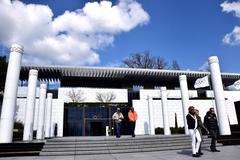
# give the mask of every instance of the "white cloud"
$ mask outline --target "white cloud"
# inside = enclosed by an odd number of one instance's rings
[[[224,2],[220,5],[222,7],[222,11],[225,12],[229,13],[230,12],[234,12],[236,17],[240,17],[240,1],[236,2],[234,2],[230,3],[226,1]]]
[[[224,42],[222,43],[228,44],[233,46],[234,45],[240,45],[240,26],[235,26],[232,32],[229,33],[225,35],[222,41]],[[240,18],[240,1],[236,2],[228,3],[230,2],[225,1],[225,2],[221,4],[222,10],[224,12],[228,12],[226,13],[233,12],[234,12],[234,15],[239,18]]]
[[[232,32],[225,35],[223,39],[223,42],[227,44],[234,45],[240,45],[240,26],[235,26],[235,27]]]
[[[123,32],[127,32],[136,27],[148,23],[149,19],[149,15],[145,12],[140,4],[134,0],[119,0],[118,5],[112,5],[111,1],[91,2],[86,3],[84,7],[75,11],[65,11],[65,13],[54,18],[52,10],[47,5],[31,4],[25,4],[19,1],[1,0],[0,3],[0,42],[8,47],[13,43],[23,44],[25,52],[23,62],[26,63],[45,63],[80,65],[87,65],[96,64],[100,62],[99,54],[97,52],[98,49],[113,44],[114,36]]]
[[[208,61],[204,62],[198,69],[199,71],[208,72],[210,70],[209,66]]]

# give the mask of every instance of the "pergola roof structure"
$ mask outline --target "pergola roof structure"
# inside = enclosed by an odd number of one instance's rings
[[[173,87],[179,85],[178,79],[180,75],[186,75],[190,85],[193,85],[196,79],[210,74],[210,72],[189,71],[173,70],[166,70],[148,69],[126,68],[99,67],[87,67],[71,66],[49,65],[24,65],[21,67],[20,80],[28,80],[29,69],[35,69],[39,71],[39,80],[60,80],[62,86],[78,86],[76,87],[85,86],[93,86],[97,87],[110,86],[114,87],[115,85],[119,87],[124,86],[131,86],[128,84],[143,85],[147,85],[151,86],[156,85],[160,86],[163,85]],[[224,85],[229,85],[236,81],[236,80],[240,79],[240,74],[236,73],[221,73]]]

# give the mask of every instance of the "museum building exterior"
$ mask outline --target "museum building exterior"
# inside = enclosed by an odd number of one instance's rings
[[[155,135],[155,129],[159,127],[164,129],[164,135],[171,135],[170,127],[176,127],[176,120],[178,127],[182,127],[186,126],[186,122],[185,117],[189,106],[193,106],[200,111],[200,115],[202,119],[211,106],[216,108],[220,129],[220,134],[225,135],[231,134],[230,125],[238,124],[239,119],[240,101],[240,91],[230,91],[225,88],[240,79],[240,74],[236,73],[220,73],[219,64],[217,57],[209,57],[210,72],[171,70],[140,69],[130,68],[92,67],[67,66],[51,65],[20,65],[22,51],[21,46],[13,45],[11,49],[12,63],[9,59],[9,64],[4,95],[1,115],[0,130],[5,132],[0,134],[0,139],[2,143],[7,143],[12,141],[11,136],[5,134],[12,132],[12,128],[6,125],[11,123],[11,115],[15,122],[20,122],[24,124],[24,140],[32,140],[33,136],[32,132],[36,129],[37,133],[36,138],[41,139],[53,137],[55,132],[58,137],[67,136],[106,136],[114,134],[114,129],[111,117],[119,106],[125,117],[122,126],[122,134],[129,134],[129,127],[127,115],[130,106],[134,107],[138,114],[138,118],[135,131],[136,135]],[[196,90],[193,85],[197,79],[207,76],[211,79],[210,87],[201,88]],[[5,105],[12,106],[13,109],[6,108]],[[188,134],[187,126],[184,134]],[[14,83],[19,85],[14,88]],[[3,130],[7,128],[8,131]]]

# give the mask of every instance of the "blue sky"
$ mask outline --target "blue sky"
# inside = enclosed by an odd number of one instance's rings
[[[69,49],[76,46],[71,44],[67,47],[61,48],[66,51],[62,53],[55,48],[46,49],[46,53],[48,51],[53,55],[43,53],[45,49],[41,49],[49,45],[52,39],[45,41],[41,41],[41,45],[35,46],[27,46],[26,51],[32,53],[26,53],[24,63],[53,64],[76,65],[105,66],[118,66],[124,58],[129,57],[132,53],[148,51],[155,56],[160,56],[164,58],[168,61],[177,60],[182,70],[197,70],[206,63],[209,56],[218,56],[219,58],[222,71],[227,72],[240,72],[239,62],[240,56],[240,29],[233,32],[234,28],[240,26],[240,1],[202,0],[186,0],[182,1],[176,0],[139,0],[136,2],[132,0],[122,0],[126,4],[142,4],[136,8],[127,8],[133,12],[140,13],[139,17],[129,18],[131,22],[125,19],[117,19],[117,24],[125,24],[130,27],[119,27],[115,26],[110,28],[111,32],[107,31],[108,26],[102,25],[99,30],[95,28],[92,33],[76,29],[79,26],[65,26],[61,22],[68,22],[64,19],[56,18],[64,14],[67,9],[71,13],[70,16],[73,16],[76,10],[84,8],[87,2],[92,3],[96,1],[92,0],[88,1],[86,0],[22,0],[23,5],[19,5],[19,12],[24,14],[22,11],[27,5],[32,4],[45,6],[47,5],[49,9],[44,10],[45,16],[37,14],[33,17],[39,17],[39,26],[43,24],[42,19],[46,22],[51,21],[58,21],[52,26],[57,26],[58,32],[54,32],[56,36],[69,34],[73,37],[80,36],[77,41],[71,38],[66,40],[58,39],[52,42],[60,46],[67,43],[71,43],[78,44],[86,48],[75,48],[85,54],[79,55],[73,51],[69,53],[65,57],[64,53]],[[23,44],[29,42],[31,35],[36,34],[33,32],[29,32],[30,38],[25,35],[20,35],[14,39],[7,36],[8,41],[4,41],[3,34],[0,33],[1,46],[9,46],[13,40],[23,41]],[[108,17],[112,15],[104,14],[103,20],[93,24],[103,23],[105,17],[115,21],[114,17]],[[43,31],[45,26],[42,28],[37,28],[37,33],[42,33],[48,35]],[[3,30],[10,27],[0,23],[0,29]],[[112,1],[112,7],[118,5],[118,0]],[[0,12],[0,19],[7,15]],[[29,27],[33,21],[27,21]],[[95,12],[93,9],[89,7],[89,11]],[[80,59],[84,61],[74,61],[74,59]],[[86,40],[86,44],[79,43]],[[56,61],[51,57],[58,57]],[[53,14],[51,18],[50,9]],[[88,43],[95,44],[89,46]],[[37,38],[41,37],[40,34]]]

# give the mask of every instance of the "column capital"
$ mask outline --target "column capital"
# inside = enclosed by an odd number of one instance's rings
[[[188,79],[186,77],[186,76],[187,75],[180,75],[179,78],[180,81]]]
[[[219,63],[218,57],[216,56],[212,56],[208,58],[208,63],[210,64],[215,63]]]
[[[164,86],[162,87],[160,87],[161,92],[162,91],[166,91],[168,89]]]
[[[53,96],[53,94],[51,93],[47,93],[47,98],[52,98]]]
[[[29,71],[29,77],[31,75],[38,76],[38,70],[32,69]]]
[[[12,52],[13,52],[23,53],[24,49],[23,51],[23,46],[22,46],[18,44],[12,44],[10,50]]]
[[[47,85],[45,84],[40,84],[40,89],[47,89]]]

